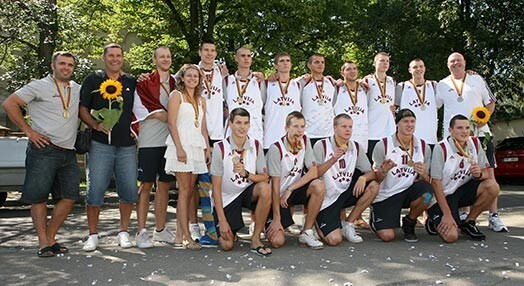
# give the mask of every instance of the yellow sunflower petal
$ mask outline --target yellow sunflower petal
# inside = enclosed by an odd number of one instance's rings
[[[108,100],[112,100],[115,99],[122,94],[122,88],[123,90],[122,84],[118,81],[110,79],[109,79],[105,81],[100,85],[100,94],[101,92],[103,98]]]
[[[490,113],[487,108],[483,107],[484,106],[475,107],[472,113],[472,119],[479,124],[484,124],[488,122],[490,118]]]

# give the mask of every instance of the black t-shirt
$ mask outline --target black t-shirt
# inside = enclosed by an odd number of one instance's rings
[[[136,78],[124,74],[119,77],[118,81],[121,81],[123,87],[122,96],[124,100],[123,111],[119,120],[116,125],[112,128],[111,135],[111,145],[116,146],[128,146],[135,145],[135,141],[130,135],[130,127],[132,119],[132,111],[134,99],[134,93],[136,85]],[[105,72],[96,72],[89,74],[84,80],[80,92],[80,105],[86,107],[90,110],[97,110],[108,107],[109,101],[103,98],[100,92],[92,92],[99,89],[102,82],[108,79],[108,78]],[[108,144],[108,136],[102,132],[92,130],[92,137],[93,140],[101,143]],[[112,103],[112,109],[118,109],[120,105],[116,101]]]

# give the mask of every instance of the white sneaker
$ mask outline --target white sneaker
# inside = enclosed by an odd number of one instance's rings
[[[118,245],[122,248],[129,248],[133,247],[133,245],[130,239],[130,237],[129,233],[125,231],[120,231],[122,232],[119,232],[117,237],[118,243]]]
[[[301,231],[301,228],[296,224],[294,224],[292,225],[287,228],[286,227],[286,231],[290,233],[290,234],[299,235]]]
[[[255,226],[255,222],[251,222],[251,224],[249,226],[249,236],[253,236]],[[261,240],[266,239],[265,233],[263,230],[260,234],[260,238]]]
[[[96,250],[98,246],[99,241],[99,237],[98,234],[91,234],[93,235],[89,235],[83,246],[83,251],[90,252]]]
[[[508,228],[507,227],[501,220],[499,217],[498,213],[493,213],[495,214],[490,214],[488,228],[496,232],[509,232]]]
[[[465,211],[461,212],[459,217],[461,221],[465,221],[468,215],[468,212],[463,212]]]
[[[363,242],[363,238],[356,233],[354,224],[350,222],[344,222],[343,220],[342,225],[342,233],[343,237],[347,239],[350,242],[354,243],[358,243]]]
[[[322,249],[324,244],[315,237],[312,229],[309,229],[304,231],[299,235],[299,243],[304,244],[313,249]]]
[[[155,230],[153,233],[153,241],[160,242],[164,242],[172,244],[175,242],[175,236],[166,228],[163,229],[163,230],[159,232]]]
[[[201,236],[202,236],[200,227],[198,223],[190,223],[190,231],[191,237],[194,241],[198,242]]]
[[[154,246],[152,241],[149,236],[146,229],[143,229],[136,233],[135,242],[136,240],[136,246],[139,248],[145,249],[146,248],[151,248]]]

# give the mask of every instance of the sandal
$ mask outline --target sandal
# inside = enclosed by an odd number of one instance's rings
[[[183,245],[184,248],[190,250],[201,250],[202,246],[198,243],[194,241],[186,241]]]
[[[264,245],[261,245],[255,248],[251,248],[251,252],[252,252],[262,257],[266,257],[272,254],[271,250],[268,246]]]
[[[55,254],[65,254],[69,252],[69,249],[67,247],[63,246],[57,242],[58,243],[53,244],[51,247]]]
[[[52,247],[48,246],[41,248],[37,253],[38,257],[45,258],[50,257],[54,257],[56,255]]]
[[[178,242],[174,242],[174,249],[184,249],[184,247],[183,243]]]

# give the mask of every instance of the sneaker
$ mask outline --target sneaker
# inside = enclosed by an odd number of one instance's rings
[[[415,229],[417,221],[416,220],[412,220],[406,216],[405,215],[402,219],[402,229],[404,233],[404,240],[411,243],[419,241],[415,233]]]
[[[153,233],[153,241],[158,242],[163,242],[173,244],[175,241],[175,236],[166,228],[165,228],[160,232],[156,230]]]
[[[497,212],[492,214],[490,214],[488,228],[496,232],[509,232],[509,231],[507,227],[501,220]]]
[[[462,233],[470,237],[471,239],[476,240],[485,240],[485,235],[478,229],[474,220],[469,220],[464,222],[463,222],[459,225],[459,229],[460,229]]]
[[[206,248],[217,247],[218,245],[218,240],[216,240],[210,237],[206,234],[200,238],[200,244],[201,246]]]
[[[464,212],[461,212],[459,217],[460,219],[460,221],[465,221],[468,215],[468,212],[462,211]]]
[[[286,229],[287,232],[291,234],[298,235],[300,234],[301,230],[301,228],[296,224],[294,224],[292,225],[287,228]]]
[[[428,217],[424,225],[425,229],[426,230],[428,234],[433,235],[437,235],[438,233],[436,229],[436,227],[433,221]]]
[[[201,236],[202,236],[200,227],[198,223],[190,223],[190,230],[191,238],[196,242],[198,242]]]
[[[322,249],[324,244],[315,237],[312,229],[309,229],[304,231],[299,235],[299,242],[313,249]]]
[[[98,234],[92,234],[88,236],[86,241],[85,242],[83,247],[83,251],[90,252],[96,250],[98,246],[99,241],[99,237]]]
[[[255,224],[254,222],[251,222],[249,226],[249,236],[251,236],[252,237],[254,232]],[[266,239],[265,233],[263,230],[260,234],[260,238],[261,240]]]
[[[136,239],[135,237],[136,245],[139,248],[145,249],[146,248],[151,248],[154,246],[152,241],[149,236],[146,229],[143,229],[136,233]]]
[[[342,225],[342,233],[343,237],[347,239],[350,242],[354,243],[358,243],[363,242],[363,238],[356,233],[354,224],[350,222],[344,222],[343,220]]]
[[[130,239],[130,237],[129,233],[125,231],[120,231],[122,232],[119,232],[117,237],[118,243],[118,245],[122,248],[129,248],[133,247],[133,245]]]

